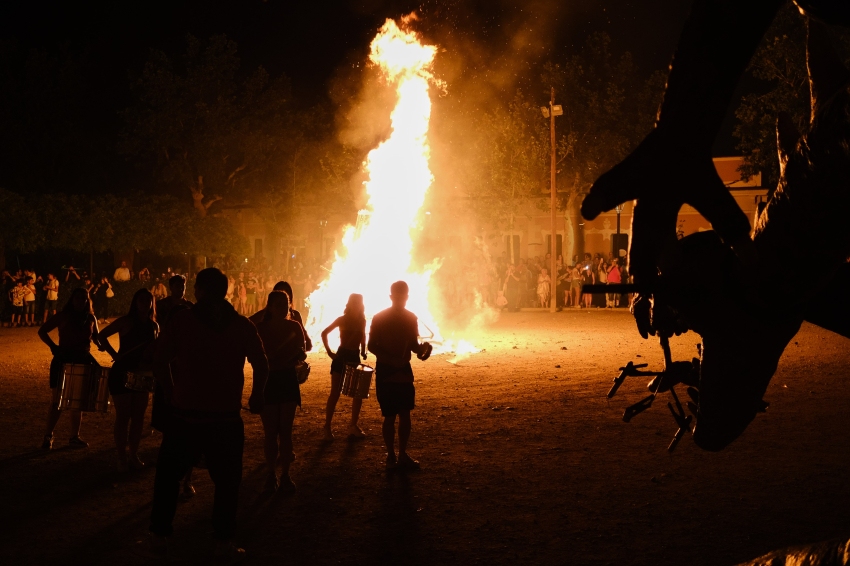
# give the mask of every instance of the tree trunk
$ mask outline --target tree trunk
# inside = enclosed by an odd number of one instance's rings
[[[584,233],[580,224],[582,221],[580,213],[579,198],[573,194],[567,200],[565,215],[565,246],[564,259],[565,263],[569,263],[575,255],[579,255],[579,260],[581,260],[584,252]]]

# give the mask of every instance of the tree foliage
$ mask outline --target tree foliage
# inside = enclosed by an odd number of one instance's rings
[[[518,90],[508,104],[481,113],[475,126],[478,131],[476,158],[482,172],[468,182],[470,197],[481,218],[489,223],[505,227],[511,211],[524,202],[539,199],[542,207],[549,190],[550,146],[549,121],[541,115],[540,106],[548,106],[551,88],[555,87],[555,102],[563,107],[564,115],[556,118],[557,187],[561,198],[560,207],[565,207],[568,201],[577,202],[599,175],[625,157],[651,128],[664,86],[663,72],[642,77],[628,52],[617,56],[611,52],[610,39],[604,32],[590,36],[580,52],[563,62],[548,62],[532,89]]]
[[[223,36],[214,36],[206,43],[189,35],[185,55],[177,60],[160,51],[153,51],[142,72],[134,84],[135,103],[123,113],[126,125],[122,138],[122,151],[141,166],[149,166],[154,173],[154,181],[181,198],[192,194],[197,203],[198,191],[209,198],[224,198],[235,202],[256,201],[263,195],[292,191],[292,159],[303,143],[303,132],[296,127],[290,85],[285,75],[272,80],[261,66],[245,76],[241,75],[236,43]]]
[[[7,249],[22,252],[31,252],[47,248],[60,248],[83,252],[97,252],[126,249],[145,250],[164,255],[188,254],[211,256],[244,254],[248,247],[247,243],[225,219],[214,217],[203,218],[194,213],[191,207],[170,196],[156,196],[136,195],[130,197],[71,195],[56,193],[33,195],[26,199],[16,193],[0,189],[0,236]]]
[[[810,115],[810,98],[806,60],[806,23],[793,4],[789,3],[778,14],[751,60],[748,71],[756,78],[768,85],[764,92],[745,95],[735,112],[737,123],[733,133],[739,140],[737,147],[745,158],[740,171],[745,181],[761,171],[765,186],[774,186],[778,179],[779,171],[776,146],[776,121],[780,112],[788,112],[801,132],[808,128]],[[846,63],[850,62],[850,31],[835,26],[833,43]]]

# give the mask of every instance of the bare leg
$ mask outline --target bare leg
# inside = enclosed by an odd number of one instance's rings
[[[81,426],[82,416],[82,412],[78,410],[71,410],[70,413],[72,438],[79,437]]]
[[[130,392],[131,403],[129,437],[129,453],[130,459],[139,462],[137,454],[141,438],[145,415],[149,400],[149,393],[145,392]]]
[[[288,402],[280,405],[279,416],[279,423],[280,451],[283,457],[281,460],[282,470],[281,479],[289,478],[289,469],[294,457],[292,437],[292,430],[297,404],[293,402]]]
[[[61,387],[56,387],[51,390],[51,400],[48,409],[47,424],[45,436],[51,436],[61,415],[61,411],[58,408],[59,397],[61,393]]]
[[[278,439],[280,428],[280,422],[281,408],[279,404],[273,404],[262,407],[261,415],[264,431],[264,453],[268,467],[269,479],[276,478],[276,466],[278,454]]]
[[[113,402],[115,409],[114,440],[120,467],[122,462],[126,462],[127,457],[126,452],[126,447],[128,439],[128,429],[131,416],[131,408],[132,402],[130,393],[113,396]]]
[[[406,454],[406,451],[411,431],[411,420],[409,411],[399,412],[399,428],[398,432],[399,440],[399,456]]]
[[[394,443],[395,439],[395,415],[390,417],[385,417],[382,426],[382,432],[384,441],[388,452],[388,456],[391,455],[395,457]]]
[[[342,374],[338,373],[331,373],[331,380],[332,380],[330,393],[327,401],[326,408],[325,440],[333,440],[333,435],[331,426],[335,408],[339,399],[342,379]]]
[[[357,398],[352,401],[352,409],[351,426],[355,427],[357,426],[362,405],[362,399]]]

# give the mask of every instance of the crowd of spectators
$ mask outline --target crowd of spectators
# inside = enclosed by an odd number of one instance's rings
[[[452,270],[440,283],[446,305],[456,310],[474,304],[478,295],[484,304],[511,311],[527,308],[548,308],[555,299],[557,308],[614,308],[630,306],[630,296],[613,293],[593,295],[581,292],[585,284],[628,283],[629,275],[623,258],[586,254],[581,260],[575,255],[568,264],[558,255],[555,274],[550,273],[550,258],[548,254],[510,262],[507,254],[503,253],[493,261],[465,265],[463,269]],[[187,277],[186,298],[193,300],[193,274],[169,267],[161,271],[145,265],[136,272],[123,261],[114,271],[91,274],[70,264],[43,276],[32,270],[5,271],[2,275],[2,295],[0,299],[0,322],[7,327],[38,326],[58,309],[74,288],[83,287],[89,291],[97,319],[102,322],[113,316],[125,314],[131,295],[141,287],[148,288],[158,301],[168,296],[168,279],[174,275]],[[228,276],[227,298],[242,315],[249,316],[266,307],[267,296],[278,281],[287,280],[293,287],[293,308],[303,312],[307,310],[306,299],[330,271],[330,265],[314,259],[291,259],[288,268],[275,268],[262,258],[239,261],[232,258],[214,264]]]
[[[582,259],[575,255],[567,264],[561,255],[557,256],[555,273],[550,273],[551,258],[549,254],[519,260],[513,263],[508,260],[508,255],[504,253],[495,263],[495,272],[499,277],[491,277],[490,295],[495,297],[492,303],[499,308],[514,311],[524,308],[549,308],[553,299],[558,310],[569,307],[578,308],[617,308],[630,306],[630,297],[619,293],[591,294],[583,292],[584,285],[593,284],[615,284],[628,282],[629,276],[624,258],[616,258],[610,252],[607,257],[599,253],[594,256],[587,252]],[[493,289],[493,282],[498,288]]]
[[[187,278],[186,297],[193,301],[194,274],[169,267],[153,276],[158,271],[146,266],[136,272],[123,261],[114,271],[90,274],[85,270],[69,265],[42,275],[30,269],[3,272],[0,284],[0,323],[7,327],[20,327],[39,326],[58,310],[74,288],[83,287],[89,292],[97,320],[103,323],[111,317],[123,315],[129,306],[129,298],[140,288],[148,288],[158,301],[168,296],[168,279],[177,274]],[[274,269],[262,258],[241,262],[224,260],[217,266],[228,275],[229,284],[227,297],[242,315],[250,316],[265,307],[268,295],[278,281],[287,280],[292,285],[294,293],[294,308],[302,311],[306,310],[305,299],[316,287],[328,268],[315,261],[292,261],[288,272],[282,269]]]

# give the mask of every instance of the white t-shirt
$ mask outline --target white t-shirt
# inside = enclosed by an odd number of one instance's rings
[[[53,301],[58,300],[58,296],[59,282],[57,279],[53,279],[52,281],[48,280],[47,285],[48,289],[47,294],[47,301]]]
[[[122,282],[130,280],[130,273],[129,268],[125,267],[120,267],[115,270],[113,278],[115,282]]]

